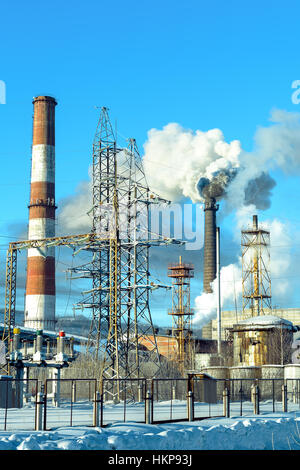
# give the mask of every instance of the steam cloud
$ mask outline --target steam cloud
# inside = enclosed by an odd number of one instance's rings
[[[270,207],[272,191],[277,184],[270,174],[271,170],[280,170],[288,174],[299,174],[300,166],[300,114],[275,109],[270,116],[271,125],[267,127],[260,127],[254,137],[254,151],[244,152],[239,141],[225,142],[222,132],[218,129],[203,132],[198,130],[194,132],[184,129],[176,123],[166,125],[162,130],[152,129],[148,134],[148,139],[144,146],[145,150],[144,162],[149,184],[165,197],[174,200],[188,197],[194,202],[202,202],[207,198],[223,199],[223,211],[235,213],[238,228],[251,220],[251,216],[258,210],[265,210]],[[238,300],[241,295],[241,259],[235,264],[223,267],[221,273],[222,306],[228,301],[232,302],[234,298]],[[289,252],[283,257],[275,253],[273,257],[271,249],[271,269],[273,291],[277,297],[286,296],[291,289],[291,283],[276,280],[277,274],[282,278],[287,271],[292,269],[293,261]],[[196,315],[195,322],[200,327],[216,316],[216,281],[212,284],[213,294],[201,294],[195,300]],[[271,234],[271,242],[273,246],[289,238],[287,227],[277,220],[268,223]]]
[[[177,122],[166,125],[162,130],[153,129],[148,132],[148,139],[144,146],[145,152],[143,161],[149,185],[154,190],[164,197],[171,200],[179,200],[185,197],[189,198],[194,202],[203,202],[207,198],[225,199],[227,210],[232,211],[243,205],[254,204],[258,210],[270,207],[271,190],[275,187],[276,183],[266,169],[266,158],[261,159],[257,156],[250,161],[251,157],[242,150],[240,142],[236,139],[229,143],[225,142],[222,130],[214,129],[204,132],[198,130],[194,132],[184,129]]]
[[[237,229],[249,221],[256,210],[267,210],[271,204],[272,191],[277,184],[270,174],[274,169],[289,174],[300,174],[300,114],[275,109],[271,114],[269,127],[259,127],[254,136],[254,150],[250,152],[243,151],[239,139],[226,142],[221,129],[213,129],[205,132],[199,130],[193,131],[185,129],[177,123],[169,123],[161,129],[150,129],[146,143],[145,141],[143,163],[149,188],[161,196],[172,201],[178,201],[187,197],[194,202],[203,202],[208,196],[223,200],[222,212],[233,212],[236,217]],[[75,195],[60,202],[58,218],[61,233],[83,233],[90,230],[91,219],[87,214],[91,207],[91,189],[89,181],[80,185]],[[233,265],[225,266],[221,271],[223,304],[241,294],[239,283],[241,266],[240,261]],[[207,294],[204,300],[204,294],[194,299],[197,312],[196,320],[202,324],[216,315],[214,294]],[[284,258],[271,255],[272,286],[274,286],[273,275],[279,272],[282,276],[290,268],[293,262],[288,253]],[[270,225],[272,245],[276,242],[278,232],[283,238],[288,232],[279,221],[272,221]],[[279,295],[287,292],[291,285],[287,285],[281,280],[273,291]],[[236,231],[236,236],[240,237],[240,232]]]

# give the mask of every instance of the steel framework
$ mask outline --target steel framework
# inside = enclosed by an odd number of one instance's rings
[[[32,240],[27,240],[15,242],[11,242],[7,251],[6,266],[5,293],[4,325],[2,339],[5,342],[8,353],[10,350],[11,336],[15,323],[16,296],[17,266],[17,255],[19,251],[31,248],[35,248],[39,249],[43,247],[60,246],[64,246],[75,249],[80,247],[80,249],[93,250],[101,245],[109,243],[109,239],[104,234],[102,239],[89,232],[88,234],[73,235],[60,237],[55,237]]]
[[[154,374],[158,369],[160,362],[150,310],[149,301],[150,291],[159,287],[166,287],[150,280],[149,263],[149,247],[173,244],[180,244],[184,242],[151,233],[149,229],[150,204],[165,204],[169,202],[150,192],[144,173],[140,156],[134,139],[129,139],[127,148],[117,148],[115,136],[109,118],[107,108],[102,108],[93,145],[92,206],[92,222],[91,233],[16,242],[10,243],[7,255],[5,297],[4,329],[3,338],[9,348],[12,329],[15,323],[17,252],[23,249],[57,246],[66,246],[74,250],[74,255],[83,249],[91,253],[91,261],[83,265],[69,268],[70,279],[83,278],[92,280],[92,288],[84,293],[86,297],[77,304],[77,308],[89,308],[92,312],[91,325],[88,344],[88,350],[94,358],[100,358],[102,364],[99,373],[100,379],[121,379],[109,381],[118,385],[107,391],[114,400],[119,400],[123,379],[139,377],[141,360],[152,362]],[[147,351],[143,351],[140,342],[146,336],[152,343],[152,347]]]
[[[151,193],[147,184],[141,160],[135,139],[129,139],[127,148],[118,148],[115,135],[109,117],[107,108],[102,107],[93,144],[92,195],[92,233],[109,233],[110,244],[94,251],[92,262],[69,271],[74,275],[92,278],[92,288],[85,299],[78,303],[77,308],[89,308],[93,311],[88,346],[88,350],[101,361],[100,377],[104,379],[139,378],[141,360],[151,362],[155,373],[160,364],[160,360],[150,311],[149,300],[150,291],[159,286],[150,281],[149,262],[149,250],[151,246],[182,242],[172,239],[166,239],[150,232],[149,213],[151,204],[165,204],[169,202]],[[146,352],[142,352],[141,341],[145,335],[148,339],[153,338],[151,348]],[[121,381],[110,381],[117,384],[117,389],[108,390],[114,400],[119,398]]]
[[[259,227],[258,225],[257,216],[253,216],[253,227],[247,230],[242,230],[241,247],[242,245],[242,284],[243,306],[243,313],[248,309],[252,311],[252,316],[262,315],[271,310],[271,280],[269,272],[270,250],[270,232]]]
[[[194,277],[194,265],[182,262],[182,258],[180,255],[179,262],[168,266],[168,277],[173,278],[172,301],[172,309],[167,313],[172,316],[172,335],[176,338],[178,350],[176,359],[178,362],[181,369],[185,367],[192,368],[193,358],[193,347],[192,338],[191,319],[194,313],[190,305],[190,279]]]

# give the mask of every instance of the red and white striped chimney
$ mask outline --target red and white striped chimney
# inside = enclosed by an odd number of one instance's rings
[[[34,108],[32,153],[31,184],[29,211],[29,223],[28,236],[29,240],[51,237],[55,237],[55,112],[56,100],[48,96],[39,96],[33,99]],[[38,249],[32,248],[28,250],[25,310],[25,317],[24,326],[32,328],[53,330],[55,325],[55,247]]]

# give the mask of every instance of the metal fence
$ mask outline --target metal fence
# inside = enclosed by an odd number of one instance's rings
[[[63,426],[104,426],[117,422],[159,423],[177,421],[190,421],[218,417],[235,417],[256,414],[266,414],[278,412],[300,411],[300,379],[215,379],[195,377],[188,379],[184,378],[176,379],[108,379],[100,380],[94,379],[47,379],[43,382],[36,379],[19,380],[10,378],[0,378],[0,430],[49,430]]]
[[[37,395],[39,387],[38,380],[34,379],[22,380],[1,377],[0,382],[0,429],[5,431],[18,429],[19,430],[35,429],[36,424],[37,406]],[[22,416],[20,410],[25,411]],[[26,419],[24,419],[24,415],[26,412]]]

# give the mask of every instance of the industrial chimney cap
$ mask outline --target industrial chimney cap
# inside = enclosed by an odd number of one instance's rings
[[[53,97],[49,95],[42,95],[44,96],[39,96],[33,97],[33,103],[40,101],[53,102],[55,106],[56,104],[57,106],[57,100]]]

